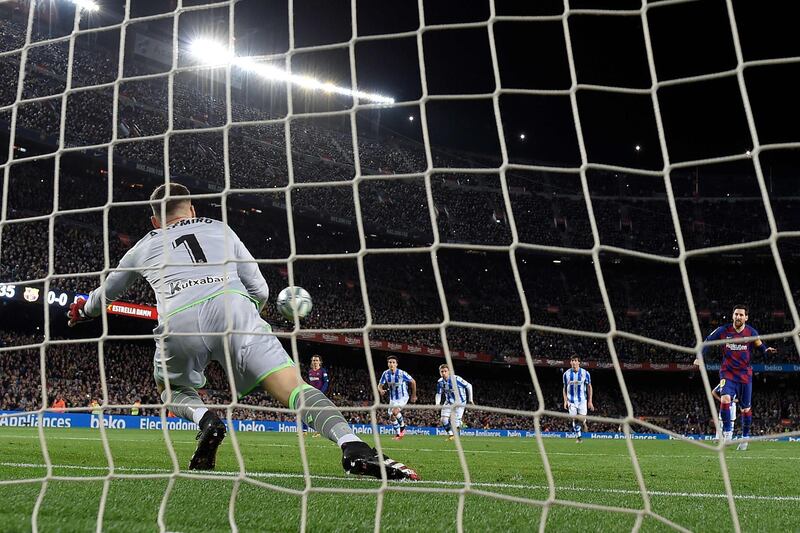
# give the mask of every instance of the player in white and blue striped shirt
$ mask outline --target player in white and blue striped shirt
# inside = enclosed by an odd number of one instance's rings
[[[416,382],[408,373],[398,368],[398,361],[396,357],[392,355],[387,358],[387,363],[388,369],[382,374],[378,384],[379,393],[383,396],[388,392],[389,396],[389,407],[388,411],[395,433],[393,440],[399,440],[403,438],[406,429],[401,409],[404,406],[410,401],[413,403],[417,401],[416,386]],[[409,396],[409,385],[411,390]]]
[[[446,364],[442,364],[439,368],[441,378],[437,382],[437,386],[435,400],[436,405],[443,405],[441,413],[441,422],[444,428],[448,433],[448,440],[454,440],[454,430],[451,420],[451,413],[455,413],[455,429],[461,428],[462,423],[462,419],[466,403],[474,404],[473,397],[473,389],[471,384],[459,376],[456,375],[450,376],[449,368]]]
[[[736,408],[738,404],[738,397],[733,394],[730,406],[731,430],[731,434],[734,434],[734,429],[736,417]],[[711,392],[716,401],[719,402],[725,382],[724,378]],[[717,441],[724,438],[722,429],[723,425],[722,414],[721,411],[718,416],[719,418],[719,424],[716,437]]]
[[[563,377],[563,387],[562,391],[563,395],[564,407],[573,417],[573,429],[577,436],[576,440],[579,444],[582,440],[581,428],[586,429],[586,420],[587,408],[593,411],[595,410],[593,403],[593,391],[590,375],[588,371],[580,367],[581,363],[580,359],[578,355],[573,355],[570,360],[571,368],[564,372]],[[585,417],[579,420],[576,415]]]

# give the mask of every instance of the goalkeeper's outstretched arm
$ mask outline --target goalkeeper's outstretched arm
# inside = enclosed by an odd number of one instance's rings
[[[92,291],[86,301],[79,301],[71,306],[69,325],[73,325],[79,321],[100,316],[104,301],[114,301],[126,291],[139,275],[138,271],[132,269],[139,267],[136,263],[136,247],[129,250],[122,258],[117,268],[126,270],[116,270],[110,273],[103,284]]]

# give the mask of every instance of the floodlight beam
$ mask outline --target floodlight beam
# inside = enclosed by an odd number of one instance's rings
[[[100,6],[92,0],[70,0],[78,9],[87,11],[92,12],[96,12],[100,10]]]
[[[329,94],[337,94],[345,96],[356,96],[357,98],[377,103],[394,104],[394,98],[375,93],[370,93],[363,91],[354,91],[345,87],[338,86],[330,82],[323,82],[313,77],[289,73],[272,65],[260,64],[249,57],[237,57],[229,51],[228,47],[207,39],[196,39],[190,43],[189,50],[190,54],[201,60],[203,65],[234,65],[272,81],[284,81],[309,90],[319,90]]]

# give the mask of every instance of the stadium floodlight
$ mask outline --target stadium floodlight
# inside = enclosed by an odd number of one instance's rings
[[[521,133],[519,136],[520,141],[521,140],[525,140],[526,138],[526,137],[525,133]]]
[[[71,0],[73,4],[75,4],[79,9],[92,12],[96,12],[100,10],[100,6],[92,0]]]
[[[233,60],[233,56],[226,48],[226,47],[212,41],[205,39],[196,39],[191,42],[189,50],[192,55],[198,58],[202,58],[204,63],[211,65],[224,64]]]
[[[637,144],[636,146],[635,144],[635,151],[639,152],[641,150],[641,146]]]
[[[271,81],[284,81],[309,90],[316,90],[331,94],[338,94],[346,96],[355,96],[360,99],[376,103],[391,104],[395,102],[394,98],[375,93],[370,93],[363,91],[353,91],[345,87],[338,86],[330,82],[324,82],[310,76],[289,73],[275,66],[257,62],[249,57],[243,56],[237,57],[230,52],[227,47],[219,43],[206,39],[196,39],[191,42],[189,49],[191,54],[200,60],[205,65],[225,65],[229,63]]]
[[[411,122],[413,122],[415,118],[413,115],[409,115],[408,120]]]

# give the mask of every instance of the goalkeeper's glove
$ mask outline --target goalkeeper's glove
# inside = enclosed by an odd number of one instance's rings
[[[92,320],[92,317],[89,317],[84,310],[87,300],[82,298],[71,304],[67,314],[68,318],[68,326],[73,327],[79,323]]]

